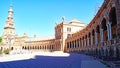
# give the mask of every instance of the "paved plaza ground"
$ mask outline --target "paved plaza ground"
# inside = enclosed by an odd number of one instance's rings
[[[57,51],[59,52],[38,52],[32,53],[20,54],[5,56],[3,57],[2,55],[0,58],[0,68],[106,68],[106,66],[98,61],[91,57],[79,54],[75,54],[71,53],[71,54],[61,52]]]

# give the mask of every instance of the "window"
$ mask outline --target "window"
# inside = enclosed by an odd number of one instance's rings
[[[69,26],[67,29],[67,32],[71,32],[71,28]]]
[[[9,25],[12,26],[14,25],[10,23]]]
[[[71,34],[67,34],[67,38],[70,38],[71,36]]]

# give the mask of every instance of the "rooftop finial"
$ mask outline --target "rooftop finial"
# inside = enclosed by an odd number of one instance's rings
[[[65,17],[63,15],[62,19],[62,22],[65,22]]]
[[[13,11],[12,8],[12,4],[10,4],[10,8],[9,11]]]

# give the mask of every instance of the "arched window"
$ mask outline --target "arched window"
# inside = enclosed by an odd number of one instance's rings
[[[69,42],[67,42],[67,48],[69,48]]]

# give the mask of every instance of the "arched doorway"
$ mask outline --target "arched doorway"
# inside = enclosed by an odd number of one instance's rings
[[[92,43],[94,46],[95,42],[95,32],[93,28],[92,33]]]
[[[85,41],[86,47],[88,45],[87,42],[87,35],[85,35]]]
[[[22,49],[24,49],[24,46],[22,46]]]
[[[101,40],[100,35],[100,29],[99,25],[97,25],[96,29],[97,37],[96,35],[97,39],[97,42],[100,43],[100,38]]]
[[[78,47],[77,46],[76,42],[77,42],[75,39],[74,44],[75,42],[74,48]]]
[[[91,35],[90,31],[88,35],[89,41],[89,47],[91,44]]]
[[[40,48],[41,50],[41,45]]]
[[[37,46],[37,49],[39,49],[39,46]]]
[[[12,50],[15,48],[11,47],[11,51]]]
[[[25,48],[26,49],[27,49],[26,45]]]
[[[82,45],[84,48],[84,38],[83,36],[82,41],[83,45]]]
[[[32,48],[35,49],[34,45]]]
[[[72,46],[72,42],[70,42],[70,49]]]
[[[77,39],[77,48],[79,48],[79,39]]]
[[[30,49],[32,49],[32,46],[30,46]]]
[[[67,42],[67,50],[69,47],[69,42]]]
[[[72,41],[72,48],[74,48],[74,41]]]
[[[46,50],[47,48],[45,44],[44,48],[45,47],[44,49]]]
[[[80,37],[80,47],[81,49],[82,42]]]
[[[103,17],[102,23],[103,35],[103,41],[107,41],[108,39],[108,35],[106,23],[106,19],[104,18]]]

